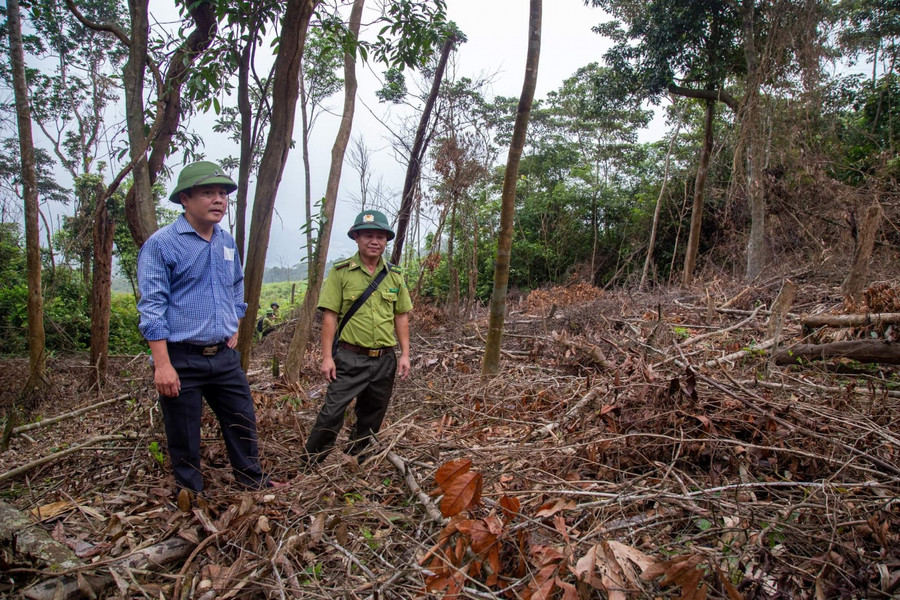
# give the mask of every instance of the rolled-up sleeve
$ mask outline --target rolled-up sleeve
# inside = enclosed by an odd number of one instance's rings
[[[144,244],[139,253],[137,274],[139,291],[141,296],[137,306],[140,316],[139,331],[147,341],[154,341],[168,339],[170,335],[167,313],[171,298],[170,284],[168,270],[161,246],[155,239],[151,238]]]
[[[339,314],[342,314],[342,306],[343,300],[341,288],[340,274],[337,269],[332,268],[323,285],[321,290],[317,307],[320,310],[329,310]]]

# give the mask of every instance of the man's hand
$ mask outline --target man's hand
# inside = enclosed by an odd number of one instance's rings
[[[170,363],[161,366],[156,365],[154,375],[154,383],[156,389],[160,395],[168,397],[178,397],[180,390],[180,381],[177,373]]]
[[[330,382],[334,381],[336,378],[336,366],[334,361],[332,357],[324,357],[321,364],[320,370],[327,381]]]
[[[233,349],[237,347],[239,333],[235,331],[235,334],[228,339],[226,343],[227,347]]]
[[[409,374],[411,369],[410,360],[408,355],[401,355],[398,361],[398,371],[397,371],[400,376],[401,380],[405,380]]]

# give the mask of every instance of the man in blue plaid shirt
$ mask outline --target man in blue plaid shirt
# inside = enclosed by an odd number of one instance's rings
[[[177,487],[195,492],[204,490],[200,468],[200,429],[203,396],[217,416],[236,482],[250,488],[270,487],[274,484],[263,475],[259,461],[255,414],[248,382],[240,364],[240,355],[236,350],[239,322],[248,308],[243,298],[243,274],[233,237],[218,225],[226,213],[227,195],[238,187],[215,163],[203,161],[185,166],[179,176],[177,185],[169,200],[184,207],[184,212],[176,221],[153,234],[141,248],[138,260],[140,331],[149,344],[154,366],[154,382],[163,414],[169,451]]]

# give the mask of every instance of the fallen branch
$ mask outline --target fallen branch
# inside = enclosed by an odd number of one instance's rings
[[[689,338],[679,345],[683,348],[691,345],[705,339],[727,333],[740,328],[756,318],[762,308],[762,304],[753,311],[751,315],[742,321],[726,328],[702,334]]]
[[[746,348],[728,355],[723,356],[717,359],[709,360],[702,364],[703,367],[714,367],[726,362],[730,362],[757,352],[765,350],[775,345],[776,340],[772,339],[753,346]],[[687,365],[679,362],[681,361],[675,361],[680,367],[684,368]]]
[[[403,475],[407,486],[423,505],[430,519],[438,523],[442,523],[444,519],[440,511],[434,504],[429,496],[422,491],[413,474],[404,461],[400,456],[390,450],[386,455],[387,460]]]
[[[868,313],[866,314],[824,315],[810,315],[803,318],[801,322],[803,326],[812,328],[825,326],[830,327],[852,327],[875,326],[900,323],[900,313]]]
[[[79,566],[81,562],[72,550],[55,540],[41,527],[33,523],[27,516],[17,509],[4,502],[0,501],[0,541],[7,543],[12,542],[14,553],[30,556],[38,564],[50,566],[57,569],[67,569]]]
[[[66,413],[50,418],[38,421],[17,427],[12,430],[12,434],[17,434],[53,424],[87,413],[134,396],[131,394],[125,394],[114,398],[108,399],[95,404]]]
[[[150,569],[185,558],[192,550],[195,545],[181,537],[169,539],[149,547],[134,552],[125,557],[106,566],[110,574],[96,574],[82,576],[79,583],[79,577],[66,575],[43,581],[24,590],[21,595],[30,600],[64,600],[80,597],[84,594],[82,587],[86,582],[94,592],[100,591],[114,582],[114,577],[111,573],[115,569]]]
[[[590,356],[593,362],[605,369],[613,371],[616,369],[616,365],[607,359],[600,348],[591,344],[581,344],[569,339],[565,331],[559,333],[553,332],[550,338],[555,342],[573,351],[578,350]]]
[[[545,437],[550,434],[556,429],[576,415],[589,403],[597,397],[601,390],[599,386],[593,388],[582,398],[558,421],[553,423],[549,423],[534,431],[527,437],[532,440]]]
[[[93,438],[83,443],[32,461],[4,473],[0,474],[0,482],[1,482],[25,473],[34,468],[53,461],[98,443],[110,441],[118,441],[132,439],[127,436],[117,435],[106,435]]]
[[[795,380],[790,384],[783,384],[774,382],[759,380],[745,380],[738,382],[743,385],[751,387],[756,386],[770,389],[789,390],[794,390],[799,385],[813,389],[822,392],[836,394],[843,394],[849,392],[859,395],[871,396],[873,392],[870,388],[854,387],[851,389],[839,387],[818,385],[807,381]],[[879,389],[875,392],[894,398],[900,398],[900,391]]]
[[[781,365],[788,365],[799,364],[803,361],[825,360],[832,358],[845,358],[867,363],[900,364],[900,344],[893,344],[877,340],[859,340],[857,341],[846,341],[821,344],[800,344],[778,351],[773,357],[776,364]]]

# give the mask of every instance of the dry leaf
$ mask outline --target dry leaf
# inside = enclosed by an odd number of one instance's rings
[[[557,499],[557,500],[546,503],[536,512],[536,517],[547,517],[552,516],[557,513],[564,510],[571,510],[577,507],[577,503],[573,500]]]
[[[445,489],[445,493],[440,505],[441,512],[446,518],[457,515],[480,501],[483,482],[483,477],[482,473],[465,472],[453,478],[449,484],[449,488]]]
[[[75,503],[81,503],[84,499],[79,499],[74,502],[67,500],[59,501],[36,507],[31,510],[31,515],[36,519],[40,521],[47,520],[74,509],[79,505]]]
[[[504,495],[500,499],[499,503],[505,522],[509,523],[514,517],[520,513],[521,504],[518,498]]]
[[[310,538],[312,543],[316,544],[320,542],[324,534],[325,524],[325,513],[318,513],[313,520],[310,530]]]
[[[457,459],[459,460],[450,461],[442,465],[437,471],[435,475],[435,479],[438,486],[446,493],[447,487],[453,479],[470,470],[473,462],[469,459]]]

